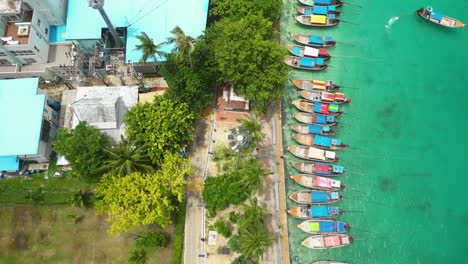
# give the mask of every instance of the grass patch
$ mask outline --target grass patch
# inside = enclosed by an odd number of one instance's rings
[[[185,225],[186,209],[186,199],[184,199],[180,205],[179,210],[177,215],[176,226],[176,232],[174,241],[173,250],[172,264],[180,264],[183,262],[182,259],[183,250],[184,238],[184,229]]]

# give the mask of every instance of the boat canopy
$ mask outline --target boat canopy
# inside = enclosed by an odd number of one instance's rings
[[[336,19],[336,15],[334,14],[329,14],[328,17],[328,19]]]
[[[318,57],[319,53],[319,49],[314,48],[306,46],[304,49],[304,56],[309,57]]]
[[[324,59],[322,58],[316,58],[315,61],[316,64],[319,65],[324,65]]]
[[[316,163],[315,168],[315,172],[321,174],[329,174],[329,166],[328,164],[320,163]]]
[[[333,165],[332,170],[333,172],[338,173],[343,173],[344,171],[344,167],[340,166]]]
[[[330,222],[326,221],[328,222],[321,222],[317,223],[318,225],[317,230],[311,230],[309,231],[314,231],[331,232],[344,232],[344,223],[342,222]],[[343,231],[340,231],[339,225],[341,223],[343,227]],[[311,225],[310,227],[312,227]]]
[[[341,144],[341,140],[339,139],[331,139],[331,145],[336,146],[340,146]]]
[[[324,236],[324,241],[325,247],[336,247],[342,245],[340,236]]]
[[[314,115],[316,118],[317,119],[313,122],[320,124],[324,124],[331,123],[335,122],[334,116],[315,115]]]
[[[325,24],[326,22],[327,17],[323,15],[311,15],[310,18],[310,22],[312,23],[321,24]]]
[[[315,63],[314,59],[309,58],[305,57],[300,57],[300,66],[304,67],[308,67],[312,68],[315,67]]]
[[[326,15],[328,12],[328,10],[327,6],[313,6],[312,14],[313,12],[313,14],[322,15]]]
[[[321,36],[315,35],[311,35],[309,40],[309,44],[322,45],[323,43],[323,38]]]
[[[331,188],[332,188],[332,180],[328,178],[322,177],[316,177],[316,179],[315,183],[316,187]]]
[[[336,93],[335,96],[336,101],[337,100],[344,101],[345,99],[345,97],[343,93]]]
[[[323,130],[321,126],[315,125],[309,125],[309,133],[312,134],[321,134]]]
[[[316,103],[314,106],[314,112],[326,114],[330,113],[329,112],[329,105],[327,104],[320,103]]]
[[[335,99],[335,95],[333,93],[323,92],[321,94],[321,100],[328,101],[334,101]]]
[[[320,227],[320,223],[318,222],[310,222],[309,225],[309,231],[321,231]]]
[[[330,104],[328,110],[331,112],[338,112],[339,110],[339,105],[334,104]]]
[[[325,157],[331,159],[335,159],[336,157],[336,153],[332,151],[325,151]]]
[[[330,192],[330,199],[335,200],[339,199],[339,193],[337,192]]]
[[[336,180],[331,180],[331,186],[334,187],[339,188],[341,186],[341,182]]]
[[[311,216],[314,217],[327,217],[329,216],[329,212],[328,207],[324,206],[311,206]]]
[[[331,5],[332,1],[331,3],[331,0],[315,0],[315,4],[324,4]]]
[[[308,152],[308,158],[314,159],[325,160],[325,158],[327,154],[324,150],[312,147],[309,147]]]
[[[293,54],[299,56],[301,51],[301,48],[297,46],[294,46],[292,50]]]
[[[314,144],[319,146],[330,147],[332,146],[332,140],[333,139],[321,136],[316,135],[318,136],[314,136]]]
[[[328,197],[328,193],[326,192],[311,192],[311,202],[319,203],[320,202],[325,202],[329,201]]]
[[[326,85],[326,82],[325,81],[317,80],[312,80],[312,83],[313,85],[324,86]]]
[[[335,11],[336,10],[336,6],[331,5],[326,7],[329,9],[327,10],[331,11]]]
[[[328,50],[326,49],[319,49],[319,54],[322,55],[328,55]]]
[[[442,14],[434,12],[431,12],[430,17],[438,20],[442,20],[443,16]]]

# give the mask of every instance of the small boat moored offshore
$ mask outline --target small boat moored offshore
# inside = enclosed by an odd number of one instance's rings
[[[344,97],[346,96],[342,93],[332,93],[319,91],[301,90],[302,91],[298,91],[298,94],[305,99],[311,101],[324,103],[339,104],[344,104],[352,102],[352,100]]]
[[[311,134],[328,135],[334,135],[335,133],[333,129],[332,129],[328,126],[313,125],[303,124],[297,124],[295,125],[291,125],[290,128],[299,133]]]
[[[292,55],[300,57],[317,58],[321,58],[325,60],[327,60],[331,58],[331,57],[326,49],[319,49],[306,46],[296,45],[290,45],[286,47]]]
[[[291,153],[297,157],[304,159],[325,162],[336,162],[340,159],[336,156],[336,153],[332,151],[325,150],[309,146],[295,145],[296,146],[292,146],[288,147],[288,149]]]
[[[333,47],[337,44],[336,43],[331,36],[321,36],[317,35],[301,34],[290,34],[290,35],[295,41],[304,45],[320,47]]]
[[[342,199],[342,195],[337,192],[325,191],[317,191],[305,190],[303,191],[299,191],[295,192],[289,196],[290,199],[297,203],[304,204],[327,204],[336,202]]]
[[[327,178],[323,177],[304,174],[298,174],[300,175],[291,176],[289,177],[297,183],[305,187],[315,189],[323,190],[336,191],[343,190],[345,189],[345,185],[341,183],[341,181],[334,180]]]
[[[289,56],[284,62],[288,65],[292,67],[300,69],[317,71],[326,70],[328,67],[328,65],[324,63],[324,59],[322,58],[311,58],[305,57]]]
[[[300,243],[304,246],[313,249],[323,249],[336,248],[346,246],[352,243],[353,241],[353,237],[348,235],[339,234],[336,234],[332,235],[321,235],[311,236],[307,238],[303,241]]]
[[[327,15],[300,15],[295,17],[296,21],[304,25],[310,26],[327,27],[338,25],[340,21],[335,14],[331,14]]]
[[[298,0],[300,3],[309,6],[332,6],[339,7],[343,5],[343,2],[340,0]]]
[[[468,24],[464,24],[458,20],[455,19],[441,14],[436,12],[434,12],[432,7],[428,6],[427,8],[421,8],[416,11],[416,14],[423,18],[436,24],[438,24],[446,27],[455,28],[459,28],[467,26]]]
[[[324,219],[338,217],[342,215],[343,213],[341,209],[337,207],[320,206],[300,205],[292,208],[287,211],[288,213],[297,218],[306,220],[309,219]]]
[[[299,122],[313,125],[326,126],[333,126],[337,125],[338,122],[336,121],[334,116],[330,116],[314,114],[302,112],[298,112],[293,114],[293,117]]]
[[[293,164],[291,162],[290,164],[299,171],[303,173],[314,175],[329,176],[327,177],[334,176],[339,176],[344,175],[345,171],[344,167],[330,164],[315,162],[298,162]]]
[[[296,226],[306,233],[315,234],[332,234],[348,232],[351,228],[347,223],[341,221],[327,220],[307,220]]]
[[[310,264],[350,264],[348,263],[342,262],[332,261],[317,261]]]
[[[333,104],[321,103],[317,102],[313,102],[303,99],[300,99],[292,101],[293,105],[300,110],[305,112],[314,113],[339,117],[343,114],[342,110],[339,109],[339,105]]]
[[[318,135],[308,134],[304,134],[298,133],[300,134],[293,134],[291,137],[295,140],[301,145],[310,146],[327,150],[346,150],[346,144],[342,143],[340,139],[334,139]]]
[[[338,16],[340,15],[340,11],[337,10],[335,6],[331,5],[332,6],[321,6],[316,5],[312,6],[304,6],[296,7],[296,11],[304,15],[313,15],[311,14],[317,15],[321,15],[334,14]]]
[[[311,80],[291,80],[291,81],[297,88],[301,90],[320,91],[335,92],[339,90],[340,86],[336,84],[335,84],[331,81]]]

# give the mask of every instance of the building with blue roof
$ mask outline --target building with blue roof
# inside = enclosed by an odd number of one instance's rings
[[[29,160],[33,160],[41,163],[49,161],[51,151],[51,141],[55,136],[58,125],[58,116],[57,112],[47,105],[47,95],[38,93],[40,92],[38,88],[39,78],[25,78],[19,79],[0,80],[0,123],[3,127],[0,130],[0,171],[18,171],[20,159]]]

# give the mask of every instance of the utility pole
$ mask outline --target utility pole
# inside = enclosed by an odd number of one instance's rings
[[[117,32],[106,13],[103,7],[104,5],[104,0],[89,0],[89,7],[96,9],[99,11],[102,17],[106,23],[116,43],[117,48],[121,48],[123,47],[123,43],[119,37]]]

